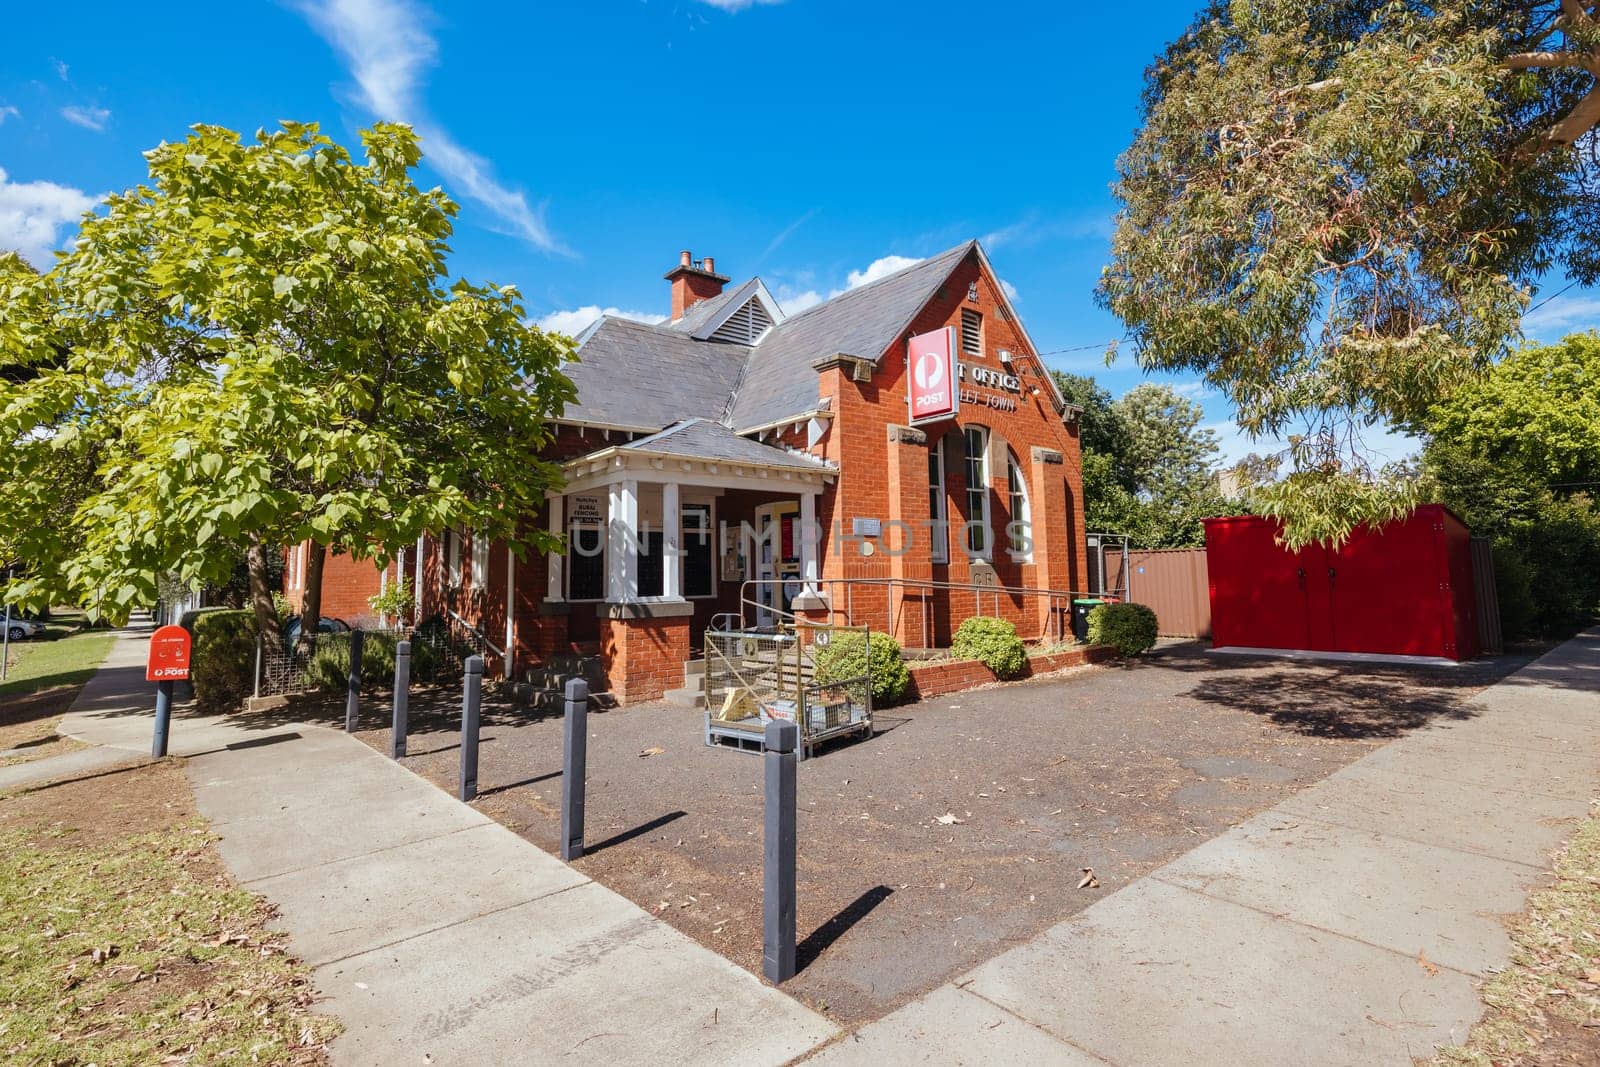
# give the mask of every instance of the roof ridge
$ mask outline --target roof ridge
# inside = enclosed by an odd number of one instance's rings
[[[848,288],[831,297],[799,312],[786,316],[783,325],[811,314],[849,296],[868,291],[902,275],[959,252],[965,254],[979,242],[974,238],[951,248],[917,260],[888,274],[852,288]]]

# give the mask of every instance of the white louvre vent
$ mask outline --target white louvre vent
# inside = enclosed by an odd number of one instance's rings
[[[716,341],[752,345],[768,330],[773,326],[773,320],[759,300],[753,298],[747,301],[713,332],[712,339]]]

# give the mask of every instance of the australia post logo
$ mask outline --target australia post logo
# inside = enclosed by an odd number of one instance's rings
[[[908,378],[910,420],[913,424],[952,417],[958,412],[959,394],[956,386],[955,345],[955,331],[953,327],[946,328],[912,337],[909,341],[908,363],[910,372]]]

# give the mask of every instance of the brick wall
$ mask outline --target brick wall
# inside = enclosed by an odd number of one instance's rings
[[[623,705],[659,699],[667,690],[683,686],[684,664],[689,657],[691,617],[686,615],[665,618],[633,619],[601,619],[600,655],[608,677],[610,691]]]
[[[919,700],[970,689],[996,681],[995,675],[979,660],[957,660],[908,665],[912,680],[909,698]],[[1104,662],[1115,658],[1115,650],[1107,646],[1091,646],[1086,648],[1070,649],[1051,654],[1031,657],[1022,677],[1030,677],[1085,664]]]

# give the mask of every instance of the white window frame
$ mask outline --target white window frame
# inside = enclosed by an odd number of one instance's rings
[[[679,526],[680,550],[676,565],[679,570],[679,589],[684,598],[690,600],[715,600],[719,594],[721,557],[718,553],[719,542],[717,523],[717,502],[714,498],[710,500],[679,500],[680,521]],[[683,515],[691,509],[706,508],[708,526],[705,531],[711,552],[711,591],[705,595],[688,595],[686,583],[686,567],[688,536],[686,527],[683,523]]]
[[[1028,494],[1026,473],[1016,452],[1007,449],[1007,474],[1012,530],[1021,527],[1021,534],[1008,531],[1009,554],[1013,561],[1019,563],[1033,563],[1031,528],[1031,502]],[[1026,552],[1020,548],[1020,543],[1028,546]]]
[[[607,525],[599,522],[574,520],[569,518],[567,524],[568,548],[565,554],[566,562],[562,569],[563,593],[567,603],[601,603],[606,601],[609,594],[610,548]],[[588,598],[574,598],[571,588],[574,568],[572,560],[581,554],[575,549],[579,530],[593,530],[598,532],[600,548],[599,556],[602,579],[600,596]],[[587,559],[596,557],[583,556]]]
[[[460,531],[450,529],[445,532],[446,578],[447,586],[452,589],[460,589],[462,584],[461,537]]]
[[[929,469],[930,495],[930,561],[936,564],[949,564],[949,553],[948,505],[946,495],[945,454],[945,438],[941,434],[930,447]]]
[[[490,553],[491,546],[488,538],[478,531],[474,531],[471,537],[471,580],[474,590],[487,588]]]
[[[969,559],[991,560],[994,540],[990,526],[989,446],[990,436],[987,428],[979,426],[963,427],[964,469],[967,495],[965,521],[963,528],[963,545]],[[977,436],[979,446],[974,454],[973,435]],[[974,537],[981,539],[981,547],[974,548]],[[975,500],[979,505],[977,514],[973,514]]]

